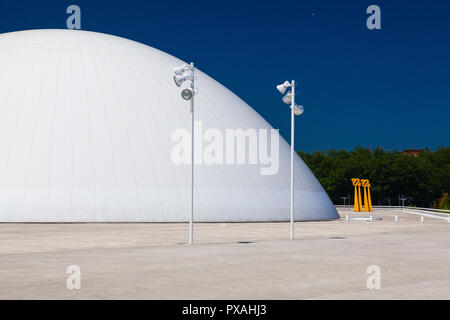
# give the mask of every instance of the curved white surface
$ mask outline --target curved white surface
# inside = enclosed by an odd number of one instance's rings
[[[143,44],[110,35],[84,31],[60,30],[33,30],[0,34],[0,222],[77,222],[188,221],[190,209],[190,165],[173,165],[170,156],[172,147],[171,134],[177,128],[190,129],[189,104],[180,98],[180,89],[175,86],[171,77],[172,69],[183,62],[174,57]],[[196,165],[195,221],[289,221],[289,172],[290,146],[280,137],[280,168],[276,175],[262,176],[258,165]],[[269,124],[241,99],[204,73],[198,71],[196,86],[200,89],[196,99],[196,119],[203,121],[204,128],[231,128],[272,128]],[[337,218],[338,214],[320,184],[300,158],[296,155],[295,166],[296,203],[295,220],[313,220]]]

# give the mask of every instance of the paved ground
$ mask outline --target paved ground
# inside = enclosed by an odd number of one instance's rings
[[[361,299],[450,299],[450,224],[443,220],[428,218],[422,224],[419,216],[396,212],[374,212],[384,220],[374,222],[356,221],[296,222],[296,241],[287,240],[289,233],[289,223],[260,223],[196,224],[196,243],[193,247],[186,244],[188,232],[187,224],[0,224],[0,299]],[[66,268],[70,265],[79,265],[81,269],[81,290],[68,290]],[[369,265],[378,265],[381,271],[381,290],[368,290],[366,283],[368,276],[366,270]],[[400,215],[400,223],[394,223],[394,215]]]

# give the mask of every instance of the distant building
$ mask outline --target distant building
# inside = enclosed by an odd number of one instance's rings
[[[423,149],[404,149],[402,152],[403,155],[412,155],[416,157],[418,157],[416,156],[425,150]]]

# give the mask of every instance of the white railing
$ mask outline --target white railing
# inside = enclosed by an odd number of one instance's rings
[[[415,210],[427,211],[437,213],[450,214],[450,210],[438,209],[431,208],[415,207],[404,207],[404,209]]]
[[[408,207],[405,207],[402,212],[404,213],[417,215],[434,218],[441,219],[448,221],[450,224],[450,214],[446,213],[437,212],[431,211],[421,210],[415,209],[417,210],[412,210]]]
[[[372,207],[374,211],[381,210],[398,210],[402,211],[403,209],[420,211],[424,211],[445,216],[450,215],[450,210],[439,209],[429,208],[418,207],[414,207],[404,206],[406,207],[398,206],[372,206]],[[338,209],[348,211],[353,211],[354,209],[353,205],[335,205],[335,208]]]

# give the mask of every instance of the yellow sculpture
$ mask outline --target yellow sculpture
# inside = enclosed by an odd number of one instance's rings
[[[369,212],[370,211],[368,203],[367,190],[366,190],[369,183],[369,180],[365,179],[361,179],[361,183],[364,189],[364,210],[365,212]]]
[[[357,212],[361,212],[362,210],[361,196],[360,189],[361,184],[360,179],[356,178],[352,178],[352,183],[355,188],[354,189],[354,211]]]
[[[363,211],[362,209],[361,192],[360,187],[362,186],[364,189],[364,211],[367,212],[372,212],[372,207],[370,191],[370,183],[368,179],[364,179],[352,178],[352,183],[354,187],[354,210],[355,212],[359,212]]]
[[[367,180],[368,182],[367,187],[368,201],[369,211],[372,212],[372,205],[370,191],[370,185],[369,180]]]

